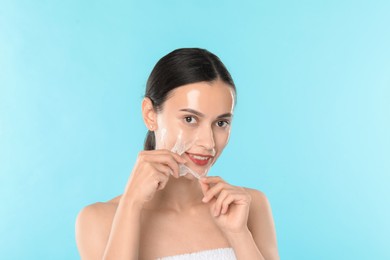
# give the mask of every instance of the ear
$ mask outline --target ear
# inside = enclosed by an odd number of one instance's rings
[[[142,102],[142,113],[145,125],[151,131],[153,131],[157,129],[157,114],[153,107],[152,101],[147,97],[145,97]]]

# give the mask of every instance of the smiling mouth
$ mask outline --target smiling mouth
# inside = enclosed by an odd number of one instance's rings
[[[186,153],[191,160],[193,162],[197,165],[200,166],[204,166],[208,164],[213,158],[213,156],[207,155],[195,154],[187,153],[186,151]]]

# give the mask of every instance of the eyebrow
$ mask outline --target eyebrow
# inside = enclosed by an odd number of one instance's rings
[[[184,109],[180,109],[180,111],[187,112],[194,114],[200,117],[204,117],[206,116],[202,113],[198,111],[188,108]],[[231,113],[225,113],[223,114],[222,114],[217,117],[218,119],[221,118],[229,118],[233,117],[233,114]]]

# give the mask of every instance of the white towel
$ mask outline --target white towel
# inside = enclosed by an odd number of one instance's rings
[[[158,258],[158,260],[236,260],[236,257],[232,248],[220,248],[218,249],[208,250],[192,253],[166,257]]]

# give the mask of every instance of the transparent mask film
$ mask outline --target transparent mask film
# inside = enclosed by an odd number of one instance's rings
[[[192,148],[197,145],[197,142],[199,139],[198,131],[186,131],[182,129],[174,129],[178,132],[169,131],[164,126],[161,118],[158,118],[159,124],[159,129],[155,130],[156,144],[156,149],[166,149],[172,152],[176,153],[181,156],[186,152],[191,151]],[[185,164],[179,164],[179,176],[184,176],[188,174],[192,175],[198,179],[204,176],[206,176],[211,166],[210,161],[206,166],[202,167],[197,167],[198,169],[194,169],[189,166]],[[211,156],[215,156],[215,151],[213,148]],[[212,161],[212,158],[208,159]]]

